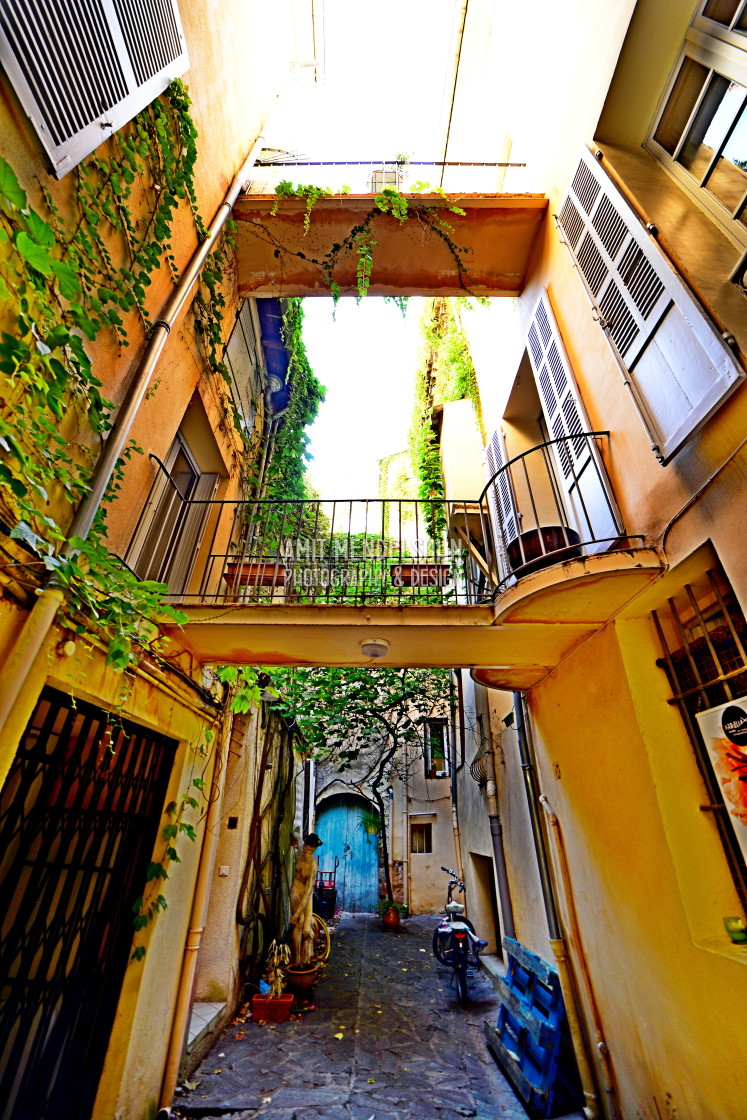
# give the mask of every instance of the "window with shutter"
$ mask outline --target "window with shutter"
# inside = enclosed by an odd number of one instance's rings
[[[258,399],[262,392],[261,383],[262,357],[258,339],[259,335],[252,312],[252,300],[245,300],[241,308],[234,327],[224,351],[223,360],[230,374],[230,386],[235,408],[240,418],[245,437],[250,438],[254,428]]]
[[[0,61],[43,145],[58,179],[62,177],[105,139],[130,120],[188,68],[188,58],[176,0],[4,0],[0,6]]]
[[[519,519],[509,471],[500,469],[507,465],[507,459],[503,435],[500,430],[495,430],[485,448],[485,463],[488,482],[501,471],[488,491],[490,506],[497,530],[496,537],[501,551],[505,559],[505,551],[508,546],[518,535]]]
[[[584,151],[556,221],[611,346],[626,374],[633,398],[659,458],[666,463],[734,389],[745,374],[707,318],[592,154]]]
[[[555,473],[563,498],[567,526],[577,532],[587,552],[604,551],[621,535],[622,525],[596,444],[588,434],[590,426],[547,294],[543,293],[537,305],[528,334],[528,352],[542,406],[545,424],[552,440],[551,449],[555,464]]]

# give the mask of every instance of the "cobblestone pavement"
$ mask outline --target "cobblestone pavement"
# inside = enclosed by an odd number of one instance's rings
[[[331,957],[314,993],[315,1010],[299,1019],[274,1026],[251,1023],[226,1030],[194,1076],[197,1088],[176,1098],[178,1117],[274,1120],[453,1120],[460,1117],[497,1120],[526,1120],[526,1113],[488,1051],[483,1034],[483,1021],[497,1019],[498,1001],[490,981],[479,973],[470,983],[471,1006],[461,1009],[455,985],[450,986],[451,970],[441,967],[431,953],[431,938],[436,918],[420,917],[405,920],[396,931],[386,931],[375,915],[345,915],[334,935]]]

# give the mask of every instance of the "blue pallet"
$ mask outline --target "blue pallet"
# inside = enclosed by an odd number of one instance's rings
[[[507,978],[499,980],[500,1007],[497,1024],[485,1023],[485,1031],[489,1047],[533,1117],[548,1118],[582,1107],[584,1100],[569,1036],[558,974],[551,966],[513,939],[506,937],[502,942],[508,954]]]

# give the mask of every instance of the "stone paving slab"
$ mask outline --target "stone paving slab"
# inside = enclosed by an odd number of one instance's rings
[[[460,1116],[481,1120],[528,1120],[526,1111],[487,1049],[483,1034],[484,1020],[496,1021],[499,1002],[491,983],[480,972],[470,983],[471,1006],[461,1009],[450,972],[433,958],[430,947],[435,918],[410,918],[395,931],[385,930],[375,915],[346,915],[335,933],[331,958],[314,991],[315,1010],[302,1019],[276,1025],[249,1023],[227,1028],[192,1079],[199,1087],[176,1098],[173,1116],[187,1120],[457,1120]]]

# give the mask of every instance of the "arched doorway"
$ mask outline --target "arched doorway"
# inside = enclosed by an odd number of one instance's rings
[[[316,816],[315,830],[323,841],[323,847],[316,852],[320,871],[334,872],[337,859],[336,872],[337,905],[339,909],[351,912],[370,912],[376,909],[379,896],[378,877],[378,836],[366,834],[359,826],[360,812],[370,808],[370,803],[360,796],[353,794],[335,794],[324,800],[319,807]]]

